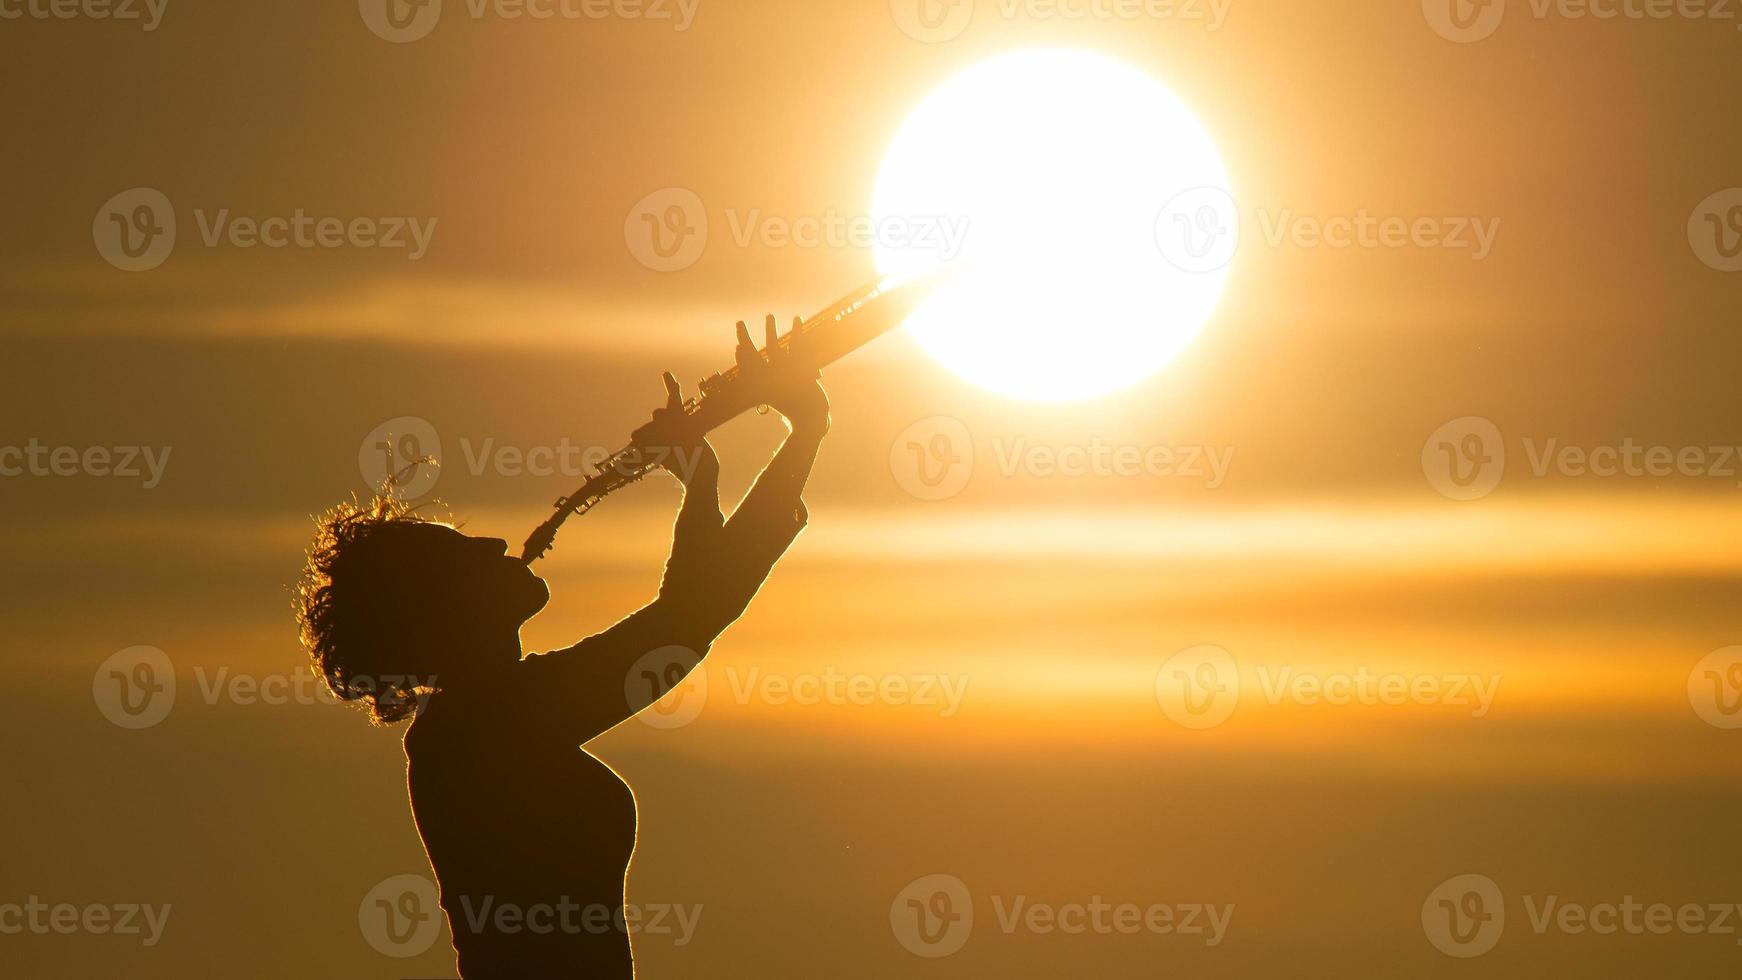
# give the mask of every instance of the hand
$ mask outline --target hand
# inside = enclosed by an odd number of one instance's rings
[[[815,369],[806,371],[783,361],[787,354],[777,345],[776,319],[771,313],[765,320],[765,344],[763,352],[756,351],[744,321],[737,322],[736,361],[745,385],[767,405],[785,418],[794,432],[819,438],[828,431],[830,423],[828,399],[820,383],[820,375]],[[794,330],[802,321],[795,316],[793,323]]]
[[[701,469],[711,464],[717,467],[717,459],[711,446],[684,411],[684,400],[679,383],[669,371],[661,375],[666,390],[666,405],[653,412],[652,421],[633,432],[632,440],[656,463],[686,483]]]

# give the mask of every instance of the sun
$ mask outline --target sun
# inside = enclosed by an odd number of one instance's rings
[[[1183,102],[1157,81],[1115,59],[1079,50],[1030,50],[1004,55],[965,70],[924,99],[903,124],[881,165],[871,208],[878,228],[905,228],[904,238],[880,235],[875,255],[881,274],[905,275],[942,267],[947,274],[908,320],[908,329],[927,352],[968,381],[1008,396],[1039,401],[1073,401],[1120,391],[1156,373],[1186,345],[1211,315],[1222,289],[1237,227],[1225,169],[1212,139]]]

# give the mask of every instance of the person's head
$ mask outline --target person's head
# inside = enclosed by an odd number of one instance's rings
[[[419,516],[405,502],[378,496],[367,503],[344,504],[317,519],[317,531],[298,590],[297,613],[302,639],[317,673],[340,699],[367,704],[376,723],[396,722],[413,714],[418,696],[519,659],[518,628],[548,602],[548,588],[525,564],[507,554],[506,541],[466,536],[448,524]]]

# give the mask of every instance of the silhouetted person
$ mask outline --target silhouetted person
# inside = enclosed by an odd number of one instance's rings
[[[635,714],[624,684],[632,666],[650,651],[674,645],[703,656],[721,631],[740,615],[807,520],[800,496],[829,421],[827,399],[815,375],[794,378],[763,361],[739,323],[738,362],[764,401],[788,419],[790,434],[728,522],[718,506],[718,460],[701,434],[684,435],[678,383],[667,373],[668,406],[655,413],[654,429],[669,436],[686,487],[662,583],[655,600],[604,632],[555,653],[522,656],[518,629],[549,601],[548,588],[497,539],[468,538],[452,527],[415,517],[404,504],[380,497],[367,506],[343,506],[323,519],[301,591],[300,619],[315,668],[340,697],[366,703],[378,725],[413,718],[404,738],[412,809],[439,886],[464,978],[633,977],[630,938],[616,917],[609,928],[579,913],[499,925],[501,909],[606,909],[620,918],[636,828],[635,798],[624,780],[580,745]],[[694,665],[680,657],[670,667],[669,684]]]

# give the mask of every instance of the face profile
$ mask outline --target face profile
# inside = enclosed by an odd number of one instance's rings
[[[520,625],[544,608],[551,597],[547,585],[527,564],[508,554],[508,544],[504,539],[468,536],[452,526],[434,522],[408,523],[392,546],[400,551],[399,561],[414,574],[426,576],[433,596],[441,601],[430,610],[438,619],[471,606],[478,621],[495,626]],[[467,629],[463,621],[448,625]]]

